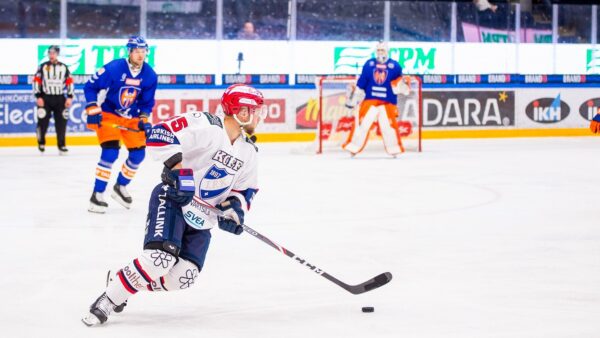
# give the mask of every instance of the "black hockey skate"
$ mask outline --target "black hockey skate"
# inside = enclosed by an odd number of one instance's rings
[[[83,318],[82,317],[82,322],[89,327],[105,323],[108,319],[108,316],[114,311],[115,305],[108,297],[104,292],[90,307],[89,313]]]
[[[43,144],[38,144],[38,150],[42,153],[46,152],[45,151],[45,145]]]
[[[99,192],[93,192],[93,193],[90,199],[90,205],[88,209],[88,211],[96,213],[105,213],[106,209],[109,205],[104,201],[103,194]]]
[[[132,198],[131,196],[126,189],[127,188],[123,185],[114,184],[113,191],[111,197],[121,204],[123,206],[128,209],[130,209],[132,202]]]
[[[64,146],[60,147],[58,147],[59,153],[59,155],[64,156],[68,154],[68,149]]]
[[[125,302],[119,305],[116,305],[114,308],[114,312],[117,313],[121,313],[127,305],[127,299]],[[106,285],[108,288],[109,283],[113,281],[114,277],[113,279],[114,275],[111,272],[113,271],[109,270],[107,274]]]

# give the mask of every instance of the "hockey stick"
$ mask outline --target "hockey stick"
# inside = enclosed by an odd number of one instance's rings
[[[351,285],[343,282],[302,258],[299,257],[289,250],[271,240],[257,231],[246,225],[242,224],[244,231],[263,242],[297,262],[308,267],[312,271],[341,287],[347,291],[355,295],[364,293],[380,287],[388,283],[392,280],[392,275],[389,271],[378,275],[371,279],[356,285]],[[203,201],[195,196],[194,195],[194,200],[199,203],[208,208],[219,216],[224,216],[224,213],[220,210],[208,205]]]
[[[123,126],[115,124],[112,124],[111,127],[122,130],[133,132],[143,132],[143,130],[136,129],[130,128]]]

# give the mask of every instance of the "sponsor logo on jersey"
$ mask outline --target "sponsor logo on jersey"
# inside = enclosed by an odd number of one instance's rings
[[[234,176],[230,174],[224,169],[220,168],[213,164],[207,171],[203,177],[200,182],[200,197],[203,199],[209,199],[214,198],[222,194],[228,190],[231,185],[233,181]]]
[[[376,68],[373,72],[373,78],[375,82],[376,83],[380,85],[384,84],[387,78],[388,73],[386,69],[380,69]]]
[[[131,86],[125,86],[120,89],[120,95],[119,93],[120,100],[120,104],[122,108],[129,108],[135,101],[137,97],[139,90],[138,88]]]
[[[156,210],[156,215],[153,238],[163,238],[163,233],[165,220],[166,206],[166,192],[168,189],[168,185],[163,185],[162,190],[164,191],[158,195],[159,204]]]
[[[593,118],[598,112],[600,108],[600,98],[595,98],[587,100],[585,102],[581,104],[579,108],[579,112],[580,116],[581,116],[588,121],[591,121]]]
[[[555,123],[566,119],[570,112],[568,104],[561,100],[559,93],[555,98],[540,98],[533,101],[528,104],[525,111],[527,116],[532,120],[539,123]]]
[[[207,206],[201,203],[196,199],[193,199],[190,203],[182,208],[184,218],[187,224],[197,229],[207,229],[212,227],[211,219],[216,220],[215,216]]]
[[[184,217],[186,219],[187,223],[196,228],[200,229],[204,225],[205,221],[203,218],[197,215],[193,212],[189,210],[185,212]]]
[[[133,79],[127,78],[125,82],[127,85],[138,86],[140,85],[141,81],[138,79]]]

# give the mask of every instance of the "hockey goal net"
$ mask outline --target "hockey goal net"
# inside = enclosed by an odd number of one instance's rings
[[[317,154],[328,150],[341,149],[342,144],[346,141],[350,132],[358,117],[358,111],[362,98],[358,98],[356,106],[350,109],[345,106],[347,93],[350,84],[356,82],[357,78],[353,76],[325,76],[316,78],[319,104],[316,142]],[[399,114],[398,119],[398,128],[405,151],[421,151],[422,115],[422,98],[421,81],[419,77],[405,75],[404,79],[410,88],[408,95],[399,94],[397,106]],[[369,134],[368,143],[380,143],[382,138],[376,123]]]

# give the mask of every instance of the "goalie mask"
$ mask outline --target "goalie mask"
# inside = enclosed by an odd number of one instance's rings
[[[240,126],[245,126],[253,123],[254,116],[259,115],[262,119],[267,107],[264,106],[264,98],[262,93],[256,89],[250,86],[242,84],[234,84],[226,89],[221,99],[221,105],[225,114],[225,115],[232,116]],[[248,109],[249,117],[246,122],[240,121],[237,115],[239,114],[242,107],[247,107]]]
[[[376,49],[376,58],[379,63],[383,63],[387,62],[389,57],[388,54],[388,50],[387,43],[386,43],[382,41],[377,44]]]

